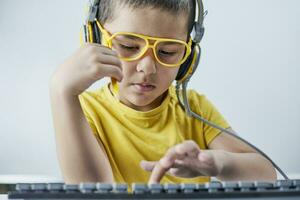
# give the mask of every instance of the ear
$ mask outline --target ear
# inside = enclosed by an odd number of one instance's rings
[[[192,49],[191,53],[186,60],[180,67],[178,71],[177,75],[175,79],[177,81],[181,81],[185,76],[188,71],[189,71],[190,67],[194,67],[192,66],[193,64],[193,59],[195,55],[194,56],[195,52],[194,43],[192,43]]]

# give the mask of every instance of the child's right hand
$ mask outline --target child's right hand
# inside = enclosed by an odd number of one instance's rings
[[[86,43],[80,48],[70,57],[61,65],[58,68],[52,76],[51,83],[54,88],[51,89],[57,90],[65,95],[72,95],[76,96],[80,94],[96,81],[101,79],[106,76],[114,78],[121,82],[123,75],[122,76],[121,62],[117,56],[116,52],[106,47],[99,44],[90,43]]]

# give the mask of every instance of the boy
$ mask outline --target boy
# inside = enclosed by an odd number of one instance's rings
[[[84,45],[62,64],[53,75],[50,88],[53,116],[57,142],[58,156],[64,178],[66,183],[93,182],[147,182],[151,183],[166,182],[205,182],[210,180],[209,176],[215,176],[221,180],[276,180],[276,173],[270,162],[257,153],[253,149],[231,136],[186,115],[184,111],[179,105],[172,84],[177,74],[179,66],[167,67],[169,58],[179,59],[176,63],[182,60],[186,49],[182,49],[180,45],[164,45],[155,42],[163,38],[174,39],[188,45],[195,9],[192,1],[184,0],[101,0],[100,5],[99,25],[102,29],[104,40],[111,43],[112,49],[102,45],[89,43]],[[221,115],[205,97],[189,90],[188,98],[193,111],[224,128],[232,130]],[[118,92],[109,84],[98,90],[91,92],[84,92],[90,85],[104,77],[111,77],[118,80]],[[145,39],[154,46],[141,53],[140,46],[147,46]],[[119,57],[130,57],[131,54],[138,54],[137,59],[126,60]]]

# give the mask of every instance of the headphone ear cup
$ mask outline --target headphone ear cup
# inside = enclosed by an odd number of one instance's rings
[[[95,38],[95,41],[93,42],[100,44],[101,44],[101,32],[98,27],[95,21],[94,23],[93,21],[92,26],[92,30],[93,38]]]
[[[191,53],[186,60],[179,68],[177,75],[175,79],[176,81],[180,81],[185,77],[187,72],[189,71],[190,67],[192,67],[192,64],[195,52],[194,48],[192,46],[192,51]]]

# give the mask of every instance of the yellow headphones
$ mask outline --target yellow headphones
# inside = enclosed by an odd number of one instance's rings
[[[202,0],[194,0],[195,10],[195,17],[197,12],[198,14],[194,23],[192,32],[190,36],[192,40],[192,49],[191,53],[184,63],[180,67],[177,75],[175,79],[176,81],[181,83],[184,81],[194,73],[197,66],[200,60],[201,53],[201,49],[199,44],[204,34],[203,20],[204,18],[204,12]],[[96,23],[96,20],[99,15],[99,4],[100,0],[94,0],[93,4],[89,6],[87,19],[82,31],[81,32],[80,43],[88,42],[97,43],[102,43],[101,31],[99,29]],[[112,80],[113,85],[117,90],[117,85],[115,81],[116,80]]]

